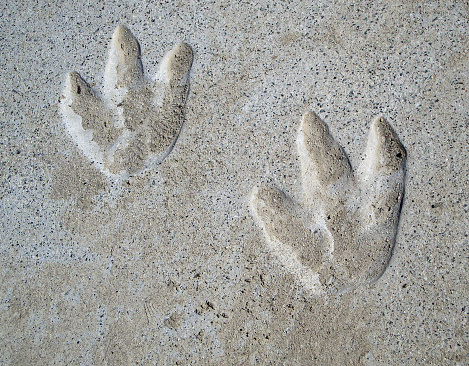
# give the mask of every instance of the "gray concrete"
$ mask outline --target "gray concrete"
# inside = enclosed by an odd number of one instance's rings
[[[332,364],[399,365],[468,365],[468,286],[469,200],[468,5],[466,1],[290,2],[236,3],[232,1],[152,3],[128,0],[120,2],[3,2],[0,14],[1,92],[0,97],[0,214],[1,230],[0,363],[7,365],[59,364],[80,365],[189,365],[294,365]],[[392,125],[407,151],[405,193],[396,240],[390,264],[379,280],[333,296],[312,295],[271,251],[249,208],[252,188],[268,182],[299,202],[301,195],[301,170],[295,142],[301,117],[308,110],[316,111],[348,155],[355,170],[361,161],[372,118],[380,114]],[[68,133],[58,110],[67,72],[76,71],[97,90],[102,83],[111,35],[118,24],[125,24],[140,42],[145,75],[154,75],[163,56],[179,41],[191,45],[194,54],[184,126],[172,151],[160,165],[123,182],[114,183],[87,159]]]

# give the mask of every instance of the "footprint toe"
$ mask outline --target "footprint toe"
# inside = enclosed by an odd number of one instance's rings
[[[308,190],[320,189],[324,194],[329,194],[333,191],[346,191],[353,181],[353,175],[350,163],[346,154],[330,133],[328,126],[314,112],[308,111],[303,116],[298,134],[298,150],[302,169],[302,173],[305,185]]]
[[[191,47],[185,43],[181,42],[174,47],[165,57],[164,64],[168,77],[169,81],[176,80],[183,80],[185,76],[189,73],[192,63],[193,57],[193,53]]]
[[[86,81],[82,78],[78,72],[71,72],[67,74],[67,78],[66,82],[69,89],[68,92],[70,93],[74,100],[80,98],[84,98],[92,96],[94,97],[95,95],[92,89]]]
[[[143,81],[143,66],[141,60],[141,53],[140,46],[136,38],[128,28],[122,25],[119,25],[114,32],[111,42],[111,50],[108,63],[109,67],[115,69],[116,87],[120,87],[127,88],[135,86],[135,84]]]
[[[376,141],[376,171],[383,175],[391,174],[397,171],[403,167],[406,157],[406,152],[396,133],[388,122],[382,117],[377,117],[372,124],[372,132]]]
[[[252,198],[252,202],[254,210],[263,228],[266,239],[272,242],[279,242],[292,248],[296,253],[298,260],[304,265],[314,270],[321,264],[325,253],[324,239],[320,231],[313,232],[305,226],[305,222],[298,211],[300,208],[283,192],[274,187],[266,186],[255,188]]]

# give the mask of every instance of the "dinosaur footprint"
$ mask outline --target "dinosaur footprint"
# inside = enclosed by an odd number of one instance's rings
[[[347,156],[342,148],[331,135],[327,126],[315,113],[307,112],[302,119],[298,134],[297,145],[301,166],[303,194],[302,205],[296,203],[283,192],[274,187],[264,186],[254,189],[251,201],[253,213],[264,233],[270,248],[288,270],[297,276],[301,283],[314,292],[335,291],[342,292],[362,284],[371,283],[379,279],[389,263],[395,240],[404,188],[406,152],[397,135],[389,124],[381,117],[374,120],[371,126],[364,160],[355,175]]]
[[[87,157],[105,174],[111,176],[133,175],[153,165],[161,163],[173,148],[184,120],[184,109],[189,87],[189,74],[193,57],[191,47],[181,42],[165,55],[155,79],[151,80],[144,77],[139,42],[126,27],[119,24],[112,37],[108,60],[104,75],[104,83],[101,93],[97,94],[77,72],[68,73],[63,97],[60,104],[63,120],[72,138]]]

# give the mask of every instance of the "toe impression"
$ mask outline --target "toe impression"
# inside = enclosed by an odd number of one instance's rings
[[[323,235],[319,230],[313,231],[305,225],[305,221],[299,212],[300,208],[282,191],[274,187],[264,186],[258,188],[253,191],[252,200],[252,204],[255,214],[262,226],[267,240],[271,242],[279,242],[292,248],[301,264],[309,267],[310,269],[315,270],[320,266],[326,254]]]
[[[116,88],[130,88],[143,81],[143,66],[141,60],[141,52],[139,43],[129,29],[122,25],[119,25],[114,32],[111,42],[110,58],[109,62],[115,69],[117,79],[116,84]],[[115,58],[115,60],[111,60],[111,58]]]
[[[319,189],[323,196],[336,195],[340,196],[347,192],[353,185],[353,174],[349,160],[342,148],[336,141],[330,133],[329,129],[325,123],[313,112],[308,111],[303,116],[298,134],[297,144],[300,160],[305,191],[313,193]]]

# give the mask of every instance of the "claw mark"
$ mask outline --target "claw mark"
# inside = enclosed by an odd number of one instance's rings
[[[83,153],[105,174],[112,177],[130,175],[137,173],[153,165],[161,163],[171,151],[178,136],[184,120],[184,109],[189,87],[189,73],[193,58],[192,49],[182,42],[168,52],[161,63],[159,71],[154,80],[149,80],[144,77],[140,46],[137,40],[126,27],[119,25],[114,32],[111,42],[108,60],[105,70],[102,92],[98,95],[78,73],[72,72],[67,75],[63,97],[61,101],[61,113],[68,131]]]
[[[269,247],[287,269],[296,276],[303,285],[315,293],[342,292],[362,284],[375,282],[380,277],[388,265],[394,244],[404,190],[406,152],[397,135],[389,124],[381,117],[376,118],[371,126],[364,160],[355,177],[346,153],[331,135],[326,124],[313,112],[307,112],[302,119],[298,133],[297,144],[301,167],[303,194],[302,204],[297,204],[283,192],[274,187],[260,187],[253,190],[251,204],[253,214],[264,233]]]

